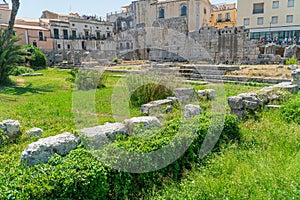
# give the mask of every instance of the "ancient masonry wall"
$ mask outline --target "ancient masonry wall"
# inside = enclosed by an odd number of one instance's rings
[[[159,61],[180,61],[184,60],[195,61],[207,61],[217,63],[221,62],[236,63],[247,61],[256,61],[260,52],[256,41],[251,41],[248,37],[248,31],[242,27],[218,29],[214,27],[202,27],[199,31],[189,32],[187,30],[187,25],[186,18],[178,18],[170,20],[159,19],[153,23],[153,27],[147,28],[142,28],[135,31],[131,31],[134,39],[134,53],[131,53],[131,57],[128,52],[124,58],[129,59],[147,59]],[[181,27],[180,29],[175,27]]]

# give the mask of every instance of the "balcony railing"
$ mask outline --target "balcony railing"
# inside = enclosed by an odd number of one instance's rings
[[[264,13],[264,9],[253,9],[253,14],[260,14]]]
[[[216,21],[217,23],[226,22],[230,22],[232,20],[229,18],[225,18],[221,19],[217,19]]]
[[[55,39],[70,40],[105,40],[109,38],[111,38],[111,36],[107,37],[108,36],[104,37],[102,36],[98,37],[94,35],[86,36],[63,36],[51,35],[50,39],[51,38]]]

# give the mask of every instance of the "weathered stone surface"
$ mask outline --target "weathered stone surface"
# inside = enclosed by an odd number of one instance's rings
[[[9,137],[9,138],[13,138],[17,137],[20,133],[20,125],[19,121],[15,120],[5,120],[1,123],[3,124],[0,124],[0,128],[5,132],[3,133]]]
[[[31,73],[33,74],[29,73],[26,73],[21,75],[25,77],[28,76],[43,76],[43,74],[41,73]]]
[[[243,107],[243,98],[239,96],[230,96],[232,97],[228,97],[228,103],[230,108],[236,110],[242,109]]]
[[[160,113],[163,105],[169,105],[173,103],[173,101],[168,99],[163,99],[165,100],[158,100],[150,102],[151,103],[143,104],[141,107],[141,112],[148,115],[151,114],[155,114]]]
[[[87,137],[90,143],[93,147],[94,149],[98,149],[114,140],[116,135],[119,134],[126,134],[128,133],[128,129],[127,128],[124,124],[120,123],[105,123],[104,125],[81,129],[80,132],[84,133],[86,137]]]
[[[240,121],[244,116],[245,118],[246,113],[245,115],[245,110],[234,110],[234,109],[230,111],[230,114],[235,115],[237,116]]]
[[[297,45],[291,45],[289,46],[288,46],[285,48],[284,55],[285,58],[291,58],[295,56],[297,48]]]
[[[173,91],[175,95],[176,99],[177,97],[178,99],[181,104],[185,104],[196,101],[197,100],[196,93],[195,89],[193,88],[175,88]]]
[[[204,96],[208,98],[209,99],[214,99],[216,95],[216,91],[212,89],[208,89],[204,90],[198,90],[198,92],[197,92],[200,96]]]
[[[124,120],[124,124],[128,127],[129,133],[130,134],[134,132],[135,128],[139,126],[143,126],[144,129],[149,129],[153,127],[160,127],[161,125],[160,121],[156,118],[158,117],[148,116],[146,117],[134,117],[130,119]]]
[[[188,119],[201,114],[202,110],[201,112],[201,109],[199,105],[195,105],[189,104],[185,106],[184,115],[184,119]]]
[[[281,108],[281,105],[266,105],[265,108],[270,109],[277,109]]]
[[[292,64],[294,65],[289,65],[288,68],[290,70],[294,70],[298,69],[298,65],[296,64]]]
[[[292,79],[292,84],[299,86],[297,87],[300,88],[300,69],[297,69],[295,70],[291,73],[293,80]]]
[[[38,128],[36,127],[31,129],[27,131],[26,130],[26,134],[30,136],[36,136],[34,137],[41,136],[43,132],[44,131],[40,128]]]
[[[67,155],[70,151],[76,148],[78,144],[78,138],[71,134],[66,132],[58,135],[46,138],[40,139],[36,142],[29,144],[26,149],[22,152],[21,158],[21,162],[25,162],[26,166],[31,166],[40,163],[45,163],[56,153],[62,156],[63,156]]]
[[[228,97],[228,102],[229,106],[231,109],[231,114],[237,115],[239,118],[239,119],[243,118],[245,114],[245,110],[256,110],[260,108],[263,103],[263,102],[258,96],[258,94],[254,93],[243,93],[236,96]]]

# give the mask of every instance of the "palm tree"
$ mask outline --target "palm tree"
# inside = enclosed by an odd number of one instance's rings
[[[15,43],[20,40],[15,36],[10,36],[10,40],[7,44],[7,39],[9,35],[8,33],[8,29],[0,29],[0,85],[9,81],[9,73],[14,67],[17,62],[21,59],[24,54],[24,50],[23,46],[15,44]]]
[[[12,10],[8,26],[8,30],[7,34],[8,34],[6,38],[6,44],[8,44],[10,40],[12,35],[13,35],[13,30],[15,22],[16,17],[20,6],[20,0],[12,0]],[[6,3],[6,0],[3,0],[4,3]]]

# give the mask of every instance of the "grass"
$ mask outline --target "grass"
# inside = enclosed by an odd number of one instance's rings
[[[159,191],[153,190],[153,194],[150,194],[144,198],[159,199],[270,199],[276,198],[281,199],[288,197],[300,197],[299,173],[300,167],[300,146],[299,125],[282,122],[278,117],[278,112],[263,112],[257,121],[250,119],[242,123],[242,140],[240,144],[232,144],[223,148],[219,154],[210,155],[204,163],[191,171],[187,171],[182,182],[165,181],[165,190]],[[95,111],[96,115],[91,112],[88,107],[82,112],[77,112],[72,106],[73,90],[70,83],[65,80],[70,76],[66,70],[51,69],[39,71],[45,75],[41,77],[12,77],[14,82],[23,83],[20,85],[0,88],[0,121],[7,119],[16,119],[20,121],[23,133],[33,127],[41,127],[44,131],[42,137],[46,137],[77,129],[74,120],[74,115],[79,115],[87,120],[91,118],[96,119],[96,124],[102,124],[108,121],[114,122],[111,109],[111,98],[115,85],[120,78],[119,76],[110,75],[106,83],[107,87],[94,91],[96,96]],[[19,163],[21,153],[29,143],[37,140],[37,138],[29,138],[24,134],[17,141],[0,148],[0,175],[8,170],[14,170]],[[196,86],[196,89],[217,88],[223,87],[227,97],[241,93],[259,90],[262,86],[251,86],[228,84],[221,85],[215,84],[206,86]],[[85,101],[92,93],[82,91],[80,104],[85,108]],[[140,115],[139,108],[131,108],[129,115],[134,116]],[[82,126],[86,123],[83,119]]]
[[[259,120],[250,119],[242,123],[242,138],[240,144],[232,144],[223,149],[219,154],[210,155],[210,158],[203,164],[186,173],[184,179],[180,182],[167,181],[163,190],[154,192],[154,195],[147,197],[153,199],[298,199],[300,196],[300,134],[300,126],[296,124],[287,123],[280,120],[279,111],[265,111],[259,116]]]

